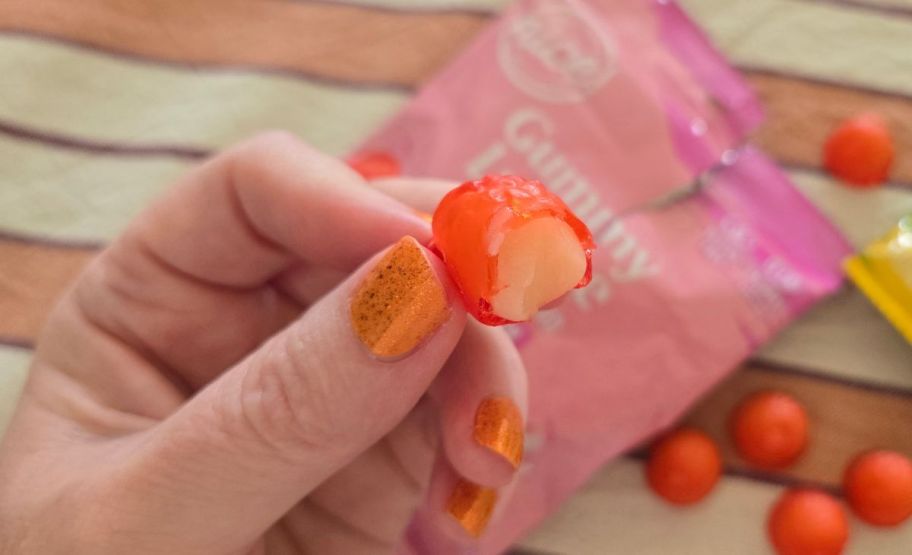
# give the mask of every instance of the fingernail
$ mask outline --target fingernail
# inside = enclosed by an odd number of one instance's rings
[[[493,511],[498,496],[494,489],[486,488],[465,480],[460,479],[450,496],[447,505],[447,511],[472,537],[479,537],[486,527]]]
[[[507,397],[490,397],[481,402],[476,412],[475,416],[473,436],[476,442],[502,456],[515,468],[519,467],[523,456],[524,428],[521,414],[515,403]]]
[[[396,244],[369,273],[356,292],[351,303],[351,318],[354,330],[359,338],[376,357],[389,358],[401,356],[411,351],[426,337],[435,331],[448,317],[450,311],[445,291],[416,240],[411,237],[405,237]]]

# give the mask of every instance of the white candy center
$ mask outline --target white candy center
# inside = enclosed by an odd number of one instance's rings
[[[497,292],[491,302],[494,313],[509,320],[520,321],[528,320],[543,306],[559,297],[574,287],[582,278],[586,269],[586,258],[585,253],[571,227],[566,223],[556,218],[538,218],[508,233],[504,238],[499,251],[497,274]]]

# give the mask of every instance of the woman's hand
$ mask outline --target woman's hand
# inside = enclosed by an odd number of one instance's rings
[[[252,552],[375,553],[394,551],[417,507],[423,505],[424,530],[459,543],[482,531],[497,494],[509,484],[522,452],[525,376],[516,350],[501,331],[470,324],[440,261],[421,245],[429,238],[428,225],[400,200],[428,210],[442,191],[438,184],[392,179],[371,187],[344,165],[279,132],[253,139],[200,166],[145,212],[83,272],[52,313],[37,346],[29,381],[0,451],[0,551],[20,553],[224,553]]]

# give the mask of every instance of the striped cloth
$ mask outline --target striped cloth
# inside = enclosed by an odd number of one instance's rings
[[[0,0],[0,347],[0,430],[6,424],[25,376],[31,347],[50,305],[83,264],[152,198],[188,167],[215,150],[264,128],[287,128],[327,151],[342,155],[407,101],[414,88],[458,52],[503,4],[504,0],[353,0],[349,1],[241,0]],[[727,474],[709,501],[689,510],[673,510],[656,501],[644,487],[640,460],[634,456],[611,464],[536,533],[524,540],[520,549],[552,553],[739,554],[768,553],[763,526],[766,509],[785,484],[811,483],[835,490],[845,461],[861,449],[886,446],[912,455],[912,352],[855,290],[849,287],[794,325],[692,411],[686,420],[709,431],[723,443]],[[874,239],[912,207],[912,0],[683,0],[684,5],[744,74],[765,102],[769,118],[753,139],[782,163],[802,190],[829,215],[857,247]],[[764,386],[792,392],[806,402],[814,421],[814,446],[794,469],[761,475],[744,467],[725,440],[724,417],[740,395]],[[888,185],[877,191],[857,192],[832,182],[819,168],[821,143],[836,121],[862,110],[878,110],[892,122],[899,158]],[[855,521],[849,554],[906,554],[912,544],[912,524],[891,532],[876,531]]]

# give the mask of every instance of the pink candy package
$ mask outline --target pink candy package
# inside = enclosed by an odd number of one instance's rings
[[[656,0],[522,0],[514,5],[451,65],[424,87],[408,107],[362,146],[362,151],[388,151],[400,160],[404,174],[465,180],[489,173],[514,173],[544,181],[587,223],[596,239],[592,284],[575,292],[557,309],[541,312],[532,322],[509,326],[529,372],[530,392],[526,456],[511,496],[477,546],[478,553],[501,552],[544,518],[605,462],[671,423],[754,350],[813,303],[836,289],[841,283],[840,261],[850,252],[847,244],[772,162],[742,141],[761,116],[753,95],[674,3]],[[407,537],[413,552],[446,553],[456,549],[428,531],[419,512]],[[678,201],[647,208],[652,202],[688,190]]]
[[[647,0],[523,0],[513,5],[448,67],[423,88],[403,112],[362,147],[362,151],[386,151],[399,160],[405,175],[451,178],[459,181],[489,173],[508,173],[537,177],[562,196],[581,217],[591,205],[622,212],[689,183],[695,174],[714,165],[726,149],[738,144],[761,119],[761,110],[750,90],[674,4]],[[592,231],[604,225],[610,214],[589,214]]]

